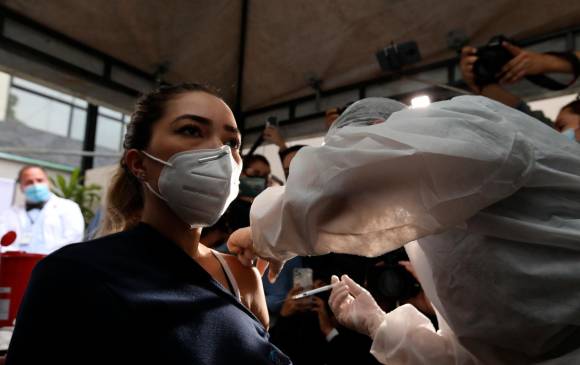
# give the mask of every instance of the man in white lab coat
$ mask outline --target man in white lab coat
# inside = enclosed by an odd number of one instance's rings
[[[3,212],[0,216],[0,237],[11,231],[16,232],[16,241],[5,250],[14,251],[22,251],[30,253],[48,254],[67,244],[81,241],[84,233],[84,219],[79,207],[75,202],[55,196],[49,189],[49,181],[46,173],[40,166],[25,166],[20,171],[18,178],[19,186],[26,199],[24,206],[14,206]]]
[[[276,272],[280,262],[293,256],[336,252],[375,256],[404,245],[421,283],[437,314],[441,330],[435,331],[429,320],[411,305],[404,305],[388,313],[382,312],[366,291],[345,277],[332,292],[330,304],[338,319],[373,338],[372,354],[384,364],[580,364],[580,145],[531,117],[487,98],[465,96],[434,104],[424,109],[408,109],[392,100],[372,98],[357,102],[344,112],[327,135],[323,146],[302,148],[293,161],[287,186],[267,189],[255,199],[251,212],[251,230],[234,232],[229,242],[230,250],[238,253],[242,262],[248,263],[255,253],[272,261]]]

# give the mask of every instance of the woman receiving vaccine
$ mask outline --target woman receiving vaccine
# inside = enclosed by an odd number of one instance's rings
[[[161,88],[141,98],[128,126],[121,165],[109,190],[107,218],[103,227],[105,233],[118,232],[93,241],[68,246],[47,257],[35,269],[19,314],[7,357],[7,364],[30,364],[44,362],[48,359],[60,364],[107,364],[111,363],[140,364],[284,364],[291,361],[269,342],[266,328],[268,317],[258,270],[244,268],[233,258],[218,254],[199,244],[201,229],[216,222],[237,194],[241,168],[240,137],[233,114],[227,105],[209,89],[196,84],[183,84]]]

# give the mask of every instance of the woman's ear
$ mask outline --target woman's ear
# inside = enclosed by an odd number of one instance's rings
[[[136,149],[131,149],[126,152],[124,159],[125,159],[125,163],[131,173],[140,180],[144,180],[146,176],[146,168],[144,162],[145,156],[141,152]]]

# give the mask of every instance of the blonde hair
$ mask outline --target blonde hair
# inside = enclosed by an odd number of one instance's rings
[[[137,102],[125,135],[123,146],[124,152],[117,170],[112,179],[107,195],[105,213],[98,230],[97,236],[101,236],[127,230],[137,225],[141,219],[142,212],[144,205],[144,196],[141,182],[134,176],[125,163],[125,154],[130,149],[145,150],[148,146],[151,139],[153,125],[164,115],[166,103],[178,95],[190,92],[204,92],[219,97],[216,91],[204,85],[193,83],[184,83],[176,85],[165,85],[141,97]]]
[[[98,230],[97,236],[102,236],[126,230],[135,226],[140,221],[144,203],[142,190],[141,186],[133,174],[131,174],[121,161],[121,165],[114,174],[108,190],[106,200],[105,213]]]

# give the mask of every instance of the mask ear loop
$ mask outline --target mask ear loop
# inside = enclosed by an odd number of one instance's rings
[[[166,161],[160,159],[151,155],[145,151],[141,150],[143,151],[139,151],[149,158],[155,161],[167,166],[172,167],[172,164]]]
[[[154,190],[148,182],[144,181],[143,180],[144,185],[148,188],[148,190],[160,199],[166,202],[167,202],[167,199],[165,198],[159,193]]]
[[[159,192],[155,191],[152,187],[148,182],[141,178],[141,180],[150,192],[154,194],[155,196],[164,201],[167,202],[167,199],[162,196]],[[141,151],[141,154],[142,153],[149,158],[166,166],[172,167],[172,164],[151,155],[145,151]]]

